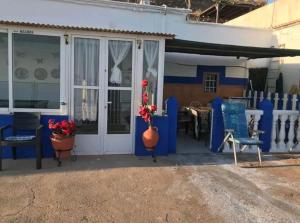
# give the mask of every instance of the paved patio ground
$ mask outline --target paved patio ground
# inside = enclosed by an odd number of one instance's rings
[[[240,155],[240,167],[234,167],[231,155],[211,154],[183,154],[166,157],[159,157],[157,163],[153,163],[150,158],[140,158],[133,156],[117,156],[79,157],[77,161],[67,161],[59,168],[52,159],[44,160],[44,169],[38,171],[34,169],[34,160],[4,161],[5,170],[0,173],[0,222],[92,222],[119,223],[134,222],[140,223],[213,222],[300,222],[300,156],[264,156],[264,168],[256,168],[256,155]]]

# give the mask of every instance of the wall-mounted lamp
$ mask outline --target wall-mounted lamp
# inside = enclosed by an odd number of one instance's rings
[[[65,43],[67,46],[69,43],[69,35],[67,34],[64,35]]]
[[[141,50],[142,41],[141,40],[137,40],[136,42],[139,50],[140,48]]]

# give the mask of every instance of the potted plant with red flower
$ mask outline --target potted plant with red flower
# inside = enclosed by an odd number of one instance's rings
[[[142,84],[142,90],[143,88],[142,97],[142,103],[140,106],[139,114],[148,125],[148,129],[143,133],[142,138],[144,145],[147,151],[148,150],[153,151],[155,148],[157,144],[159,139],[158,128],[153,126],[153,117],[157,110],[157,106],[152,102],[152,104],[149,103],[149,90],[148,81],[143,79]]]
[[[52,119],[50,119],[48,123],[48,126],[52,133],[50,137],[51,142],[53,147],[55,151],[56,157],[59,161],[61,157],[62,158],[66,158],[70,157],[71,153],[72,148],[73,150],[74,144],[76,128],[76,125],[74,121],[62,120],[63,121],[56,122]]]

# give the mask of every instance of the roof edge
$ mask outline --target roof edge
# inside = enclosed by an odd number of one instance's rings
[[[49,24],[34,23],[26,22],[22,22],[10,21],[0,20],[0,25],[21,26],[29,27],[42,28],[49,28],[63,30],[75,30],[88,31],[105,32],[110,33],[131,34],[136,35],[157,36],[164,37],[167,39],[174,39],[176,35],[172,34],[164,33],[151,32],[147,32],[128,30],[124,30],[108,29],[104,28],[86,27],[72,26],[68,26]]]

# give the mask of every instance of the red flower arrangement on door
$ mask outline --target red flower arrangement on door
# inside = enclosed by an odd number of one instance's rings
[[[157,110],[157,106],[152,102],[152,104],[149,104],[149,88],[148,84],[149,84],[147,80],[143,80],[142,83],[142,90],[143,88],[142,95],[142,103],[140,106],[139,114],[148,125],[148,129],[144,132],[142,138],[144,145],[147,150],[153,151],[155,148],[158,142],[159,138],[158,131],[157,127],[152,126],[153,117]]]

